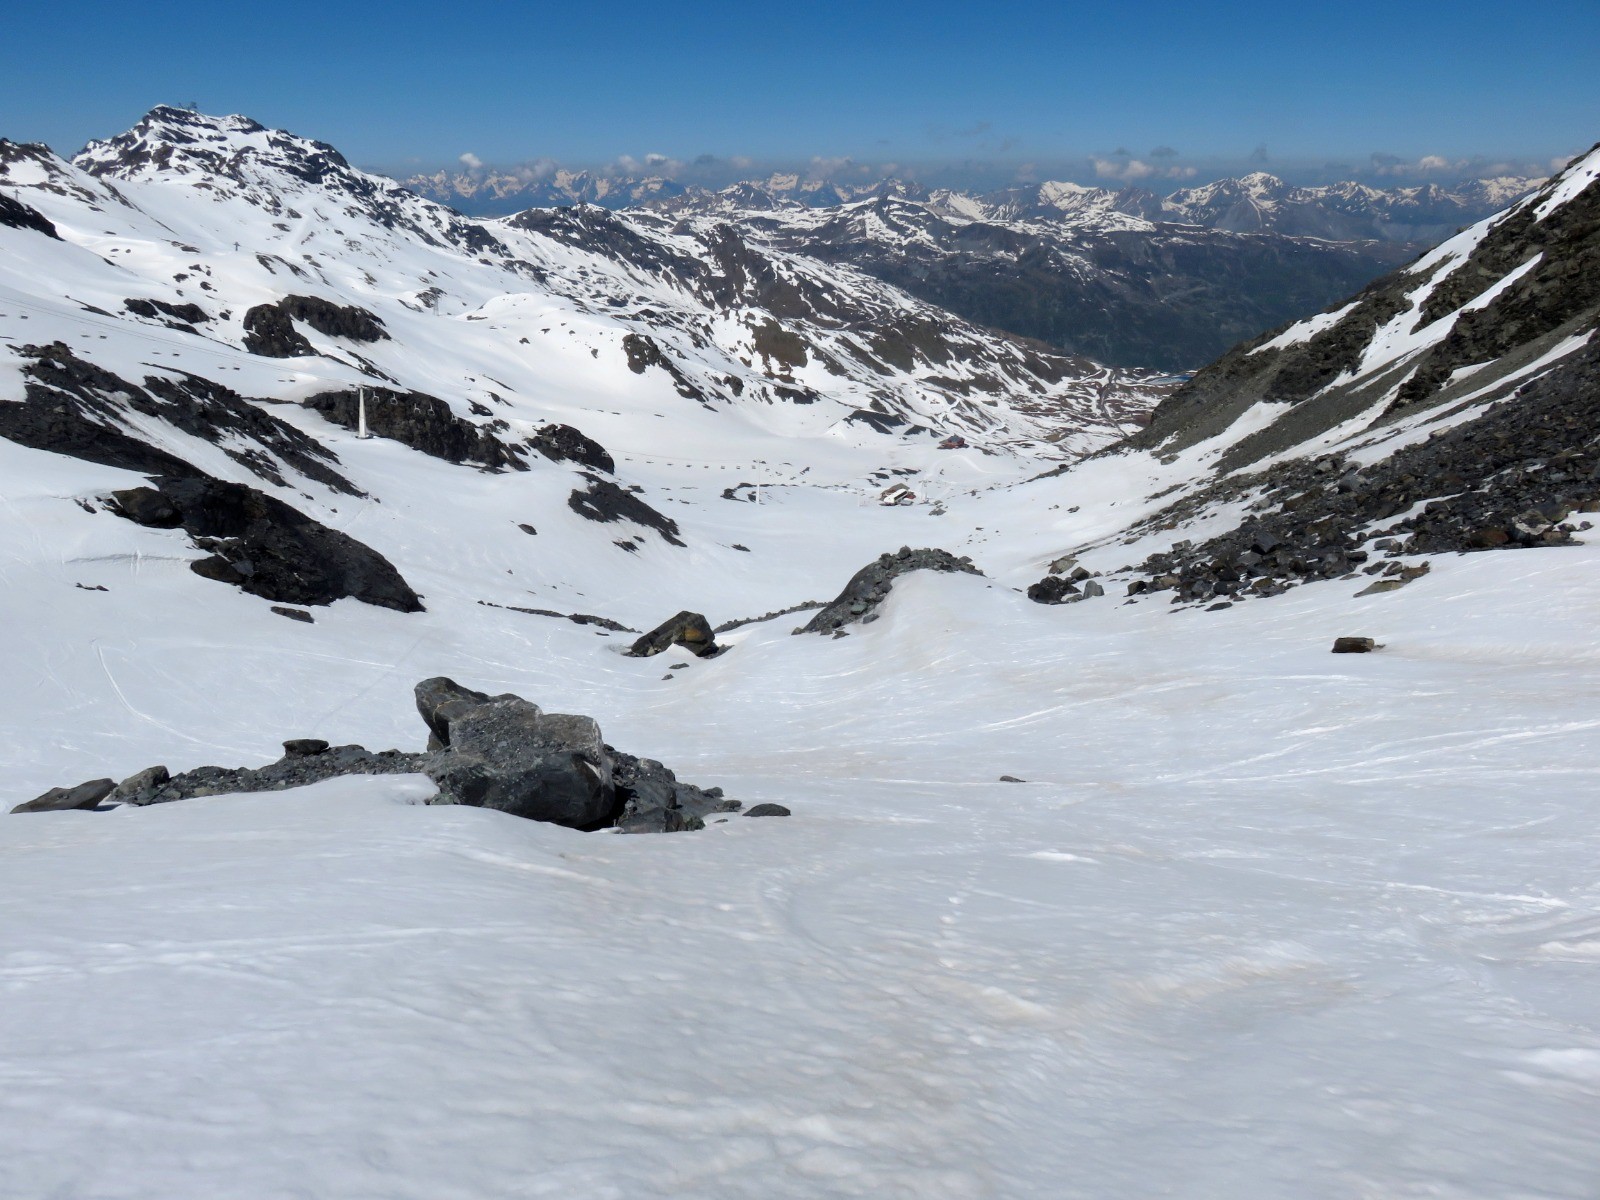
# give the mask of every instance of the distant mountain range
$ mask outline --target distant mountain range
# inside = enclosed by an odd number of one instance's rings
[[[977,220],[1042,222],[1053,225],[1115,225],[1122,216],[1145,222],[1193,225],[1235,233],[1268,232],[1325,239],[1431,243],[1497,211],[1534,189],[1543,180],[1517,176],[1467,180],[1447,186],[1434,183],[1383,189],[1354,181],[1299,187],[1263,171],[1162,194],[1138,187],[1110,189],[1057,181],[1021,185],[984,193],[928,188],[892,177],[864,185],[806,178],[794,173],[779,173],[713,190],[659,176],[617,177],[582,171],[442,171],[405,178],[404,186],[465,213],[500,216],[528,208],[593,204],[613,210],[647,206],[667,211],[736,212],[826,208],[886,197],[925,202],[947,215]]]
[[[782,174],[709,192],[661,178],[618,179],[560,171],[534,181],[484,173],[448,173],[405,181],[407,186],[464,210],[595,206],[624,211],[666,236],[681,221],[714,219],[739,231],[739,237],[863,272],[969,321],[1117,366],[1183,370],[1208,361],[1241,339],[1327,304],[1414,257],[1418,251],[1524,196],[1540,181],[1522,178],[1477,180],[1447,188],[1434,184],[1385,190],[1351,182],[1299,188],[1263,172],[1160,195],[1141,188],[1108,189],[1050,181],[978,195],[885,179],[864,188]]]

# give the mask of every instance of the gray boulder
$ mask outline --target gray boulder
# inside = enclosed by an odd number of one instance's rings
[[[452,720],[489,701],[490,697],[485,693],[466,688],[443,676],[426,679],[414,686],[415,703],[420,715],[430,730],[429,750],[437,750],[450,745],[450,728]]]
[[[544,713],[534,704],[513,696],[481,703],[448,721],[449,749],[430,756],[424,770],[440,788],[439,802],[492,808],[515,815],[581,829],[596,829],[612,823],[618,815],[611,760],[596,722],[585,716]]]
[[[677,645],[702,658],[713,656],[718,652],[714,633],[706,616],[685,609],[637,639],[626,653],[633,657],[645,657],[657,655]]]
[[[165,765],[157,765],[145,769],[121,781],[109,797],[110,801],[117,803],[130,803],[137,797],[165,785],[170,780],[170,772]]]
[[[72,788],[55,788],[32,800],[16,806],[11,810],[12,814],[93,808],[116,789],[116,781],[106,778],[82,783]]]

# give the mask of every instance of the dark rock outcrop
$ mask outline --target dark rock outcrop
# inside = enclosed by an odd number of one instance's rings
[[[144,769],[121,781],[107,799],[113,803],[129,803],[131,798],[154,790],[167,783],[171,774],[165,765],[156,765]]]
[[[294,321],[300,321],[326,336],[367,343],[389,339],[381,320],[371,313],[357,306],[342,306],[321,298],[301,295],[288,295],[276,303],[252,306],[244,315],[244,348],[252,353],[266,357],[296,357],[315,353],[309,342],[294,327]]]
[[[490,431],[456,415],[446,401],[424,393],[402,392],[380,387],[366,387],[366,420],[370,434],[398,441],[428,455],[453,463],[476,462],[495,470],[526,470],[517,448],[505,444]],[[333,423],[349,430],[359,428],[360,400],[357,390],[317,393],[302,403]]]
[[[545,713],[538,706],[515,696],[491,698],[451,717],[448,727],[449,747],[429,758],[424,770],[439,785],[441,802],[492,808],[518,816],[583,829],[597,829],[613,823],[618,815],[610,756],[592,717]]]
[[[551,461],[568,461],[597,470],[615,473],[615,463],[609,452],[600,444],[570,425],[560,424],[548,424],[539,429],[527,442]]]
[[[307,516],[257,489],[204,477],[159,481],[159,490],[178,512],[183,526],[200,548],[212,551],[213,556],[193,565],[197,573],[239,586],[245,591],[282,604],[323,605],[347,597],[403,612],[422,611],[421,600],[387,559],[366,545]]]
[[[700,658],[712,657],[719,652],[714,633],[706,617],[684,609],[635,641],[627,652],[630,657],[647,657],[657,655],[676,645],[681,646]]]
[[[195,303],[176,304],[156,299],[129,298],[124,301],[125,311],[150,319],[160,319],[172,327],[193,332],[195,325],[207,322],[212,318]]]
[[[837,631],[850,624],[875,620],[877,608],[889,594],[896,579],[912,571],[925,570],[953,573],[982,574],[966,556],[958,557],[938,548],[913,549],[903,546],[897,553],[884,554],[858,571],[835,599],[820,611],[798,632],[828,633]]]
[[[1459,247],[1464,257],[1433,256],[1374,281],[1347,301],[1324,310],[1330,319],[1287,344],[1271,345],[1288,325],[1237,345],[1162,402],[1145,430],[1128,440],[1135,447],[1177,451],[1220,433],[1254,405],[1264,401],[1283,404],[1283,413],[1230,446],[1217,462],[1219,471],[1236,470],[1289,450],[1360,416],[1379,425],[1418,410],[1477,395],[1498,382],[1511,387],[1523,371],[1565,339],[1600,325],[1600,183],[1590,179],[1555,205],[1556,192],[1576,181],[1563,176],[1486,225],[1475,243]],[[1372,364],[1364,360],[1378,330],[1405,313],[1414,332],[1449,318],[1452,324],[1409,355],[1379,354]]]
[[[678,365],[664,353],[657,342],[647,334],[629,333],[622,340],[629,369],[636,374],[643,374],[648,367],[658,367],[667,373],[673,381],[675,390],[685,398],[706,402],[705,393],[692,382]]]
[[[53,223],[32,207],[4,193],[0,193],[0,226],[33,230],[56,240],[61,240]]]
[[[754,805],[743,814],[748,817],[761,817],[780,816],[784,817],[792,815],[791,810],[783,805],[769,802]]]
[[[721,788],[702,788],[681,781],[661,763],[624,753],[606,744],[594,719],[585,716],[550,713],[515,695],[488,696],[441,676],[416,684],[415,705],[431,733],[427,752],[369,751],[358,745],[331,747],[323,739],[297,738],[285,740],[283,757],[260,768],[201,767],[170,778],[165,767],[151,767],[117,785],[106,779],[50,792],[13,810],[20,812],[91,806],[106,798],[136,806],[224,794],[285,790],[348,775],[422,773],[437,783],[440,792],[429,803],[489,807],[515,815],[584,830],[616,828],[624,832],[669,832],[701,828],[707,814],[739,811],[740,802],[724,798]]]
[[[318,442],[224,386],[195,375],[164,368],[169,374],[146,376],[141,386],[81,358],[59,341],[45,346],[24,345],[20,352],[32,361],[24,368],[24,403],[0,405],[0,435],[21,444],[140,473],[175,477],[201,473],[187,462],[129,434],[128,411],[161,421],[186,434],[223,446],[224,452],[258,476],[275,484],[286,485],[283,466],[344,495],[362,494],[336,470],[338,457]]]
[[[490,698],[488,694],[466,688],[447,677],[440,676],[421,681],[414,689],[414,699],[419,714],[430,731],[429,750],[439,749],[450,745],[450,724],[452,719],[488,702]]]
[[[1029,599],[1037,603],[1052,605],[1083,598],[1076,584],[1068,579],[1057,575],[1048,575],[1028,587],[1026,594]]]
[[[221,443],[230,434],[254,438],[262,451],[227,451],[268,477],[283,482],[273,463],[282,460],[351,494],[357,490],[325,464],[332,456],[306,437],[221,387],[196,377],[148,378],[144,389],[77,357],[60,343],[22,348],[33,361],[25,369],[25,401],[0,406],[0,436],[30,447],[154,476],[152,488],[124,489],[130,509],[118,498],[113,511],[156,526],[181,525],[198,547],[212,554],[195,565],[196,572],[276,602],[321,605],[347,596],[406,612],[421,610],[420,600],[388,560],[367,546],[255,488],[212,478],[181,458],[125,433],[127,409],[165,420],[180,430]]]
[[[682,547],[686,544],[680,539],[678,525],[643,501],[634,493],[609,480],[585,472],[587,489],[574,489],[568,500],[568,508],[586,518],[603,524],[625,520],[656,531],[671,545]]]

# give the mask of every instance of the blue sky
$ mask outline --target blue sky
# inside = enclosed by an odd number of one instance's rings
[[[65,152],[129,126],[154,103],[195,101],[206,112],[238,112],[336,144],[356,163],[394,170],[456,163],[463,153],[493,164],[545,158],[586,165],[656,154],[686,162],[703,155],[780,164],[849,158],[873,164],[987,163],[1026,171],[1029,164],[1075,164],[1080,174],[1169,177],[1253,161],[1277,168],[1335,163],[1368,173],[1376,163],[1401,174],[1429,161],[1548,160],[1600,141],[1600,1],[1300,3],[1214,0],[1203,3],[747,3],[428,3],[112,4],[64,2],[11,7],[5,30],[7,70],[0,74],[0,137],[45,141]]]

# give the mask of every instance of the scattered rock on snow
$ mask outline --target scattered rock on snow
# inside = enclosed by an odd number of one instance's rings
[[[1380,647],[1371,637],[1347,637],[1337,637],[1332,648],[1332,653],[1369,653]]]
[[[428,752],[370,751],[358,745],[331,747],[322,739],[300,738],[285,741],[283,758],[258,768],[201,767],[170,778],[165,766],[150,767],[118,785],[108,778],[51,791],[12,810],[17,813],[93,806],[107,797],[136,807],[214,795],[285,790],[341,776],[416,773],[427,774],[440,788],[432,803],[479,806],[584,830],[615,828],[625,832],[669,832],[702,828],[706,815],[739,811],[740,802],[725,798],[720,788],[702,788],[681,781],[661,763],[627,754],[605,744],[597,723],[588,716],[550,713],[515,695],[490,696],[436,676],[415,686],[416,705],[431,733]]]
[[[791,810],[781,804],[771,803],[762,803],[753,806],[743,814],[749,817],[787,816],[792,815]]]

